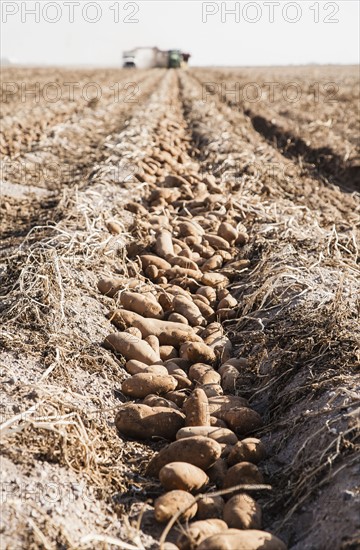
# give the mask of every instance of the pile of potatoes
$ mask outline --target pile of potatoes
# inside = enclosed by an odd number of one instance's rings
[[[121,391],[130,400],[118,409],[115,420],[117,431],[121,437],[142,440],[158,438],[169,442],[149,461],[147,475],[158,479],[165,492],[153,502],[156,521],[166,524],[174,515],[181,512],[179,520],[185,524],[174,547],[183,550],[201,549],[232,550],[285,550],[284,542],[262,530],[261,507],[246,491],[234,491],[224,496],[196,499],[196,494],[206,492],[211,488],[226,489],[239,485],[258,485],[264,482],[258,464],[266,457],[263,443],[252,434],[262,426],[261,418],[235,390],[247,359],[234,357],[231,342],[222,329],[224,321],[236,318],[239,305],[227,289],[230,283],[249,263],[243,256],[242,250],[248,239],[247,232],[211,175],[201,176],[194,171],[189,174],[165,176],[159,184],[149,183],[148,208],[130,201],[125,207],[134,213],[139,227],[147,228],[150,237],[148,246],[129,246],[128,251],[133,273],[133,277],[103,278],[97,283],[100,292],[116,299],[118,306],[109,312],[109,317],[117,330],[105,337],[104,346],[126,359],[125,368],[129,375],[122,383]],[[154,175],[163,151],[142,161],[152,166]],[[171,125],[161,131],[175,132]]]

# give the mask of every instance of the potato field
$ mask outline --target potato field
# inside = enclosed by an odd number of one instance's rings
[[[89,70],[7,67],[2,70],[1,161],[1,439],[2,549],[244,550],[354,550],[360,547],[359,505],[360,303],[359,235],[360,215],[359,93],[356,66],[270,68],[108,69]]]

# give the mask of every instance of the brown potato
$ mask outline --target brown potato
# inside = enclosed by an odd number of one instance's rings
[[[143,404],[147,405],[150,407],[163,407],[172,408],[176,410],[181,410],[174,402],[167,399],[154,394],[150,394],[143,399]]]
[[[139,404],[127,403],[120,408],[117,413],[115,419],[115,424],[119,433],[124,436],[139,439],[149,439],[155,436],[170,440],[174,439],[177,432],[184,424],[185,417],[180,411],[166,407],[157,407],[153,408],[144,404]]]
[[[241,484],[246,485],[259,484],[263,483],[263,477],[260,471],[257,466],[251,463],[247,462],[241,462],[229,468],[226,474],[224,479],[222,488],[226,489]]]
[[[202,275],[201,280],[202,285],[209,286],[215,288],[223,288],[227,287],[230,283],[229,278],[224,275],[220,273],[211,272],[207,272]]]
[[[245,407],[236,407],[230,410],[216,412],[212,412],[213,416],[218,416],[226,422],[229,428],[233,430],[236,434],[241,435],[245,435],[254,431],[258,429],[263,425],[262,420],[259,414],[255,411],[249,408]]]
[[[194,381],[198,381],[205,373],[210,372],[216,372],[212,367],[204,363],[195,363],[190,367],[189,372],[189,378]],[[219,375],[219,379],[221,378]]]
[[[245,493],[232,496],[225,505],[223,514],[223,518],[229,528],[244,529],[261,529],[262,523],[262,515],[261,508],[254,499]]]
[[[221,377],[218,372],[213,369],[206,372],[198,379],[198,383],[201,385],[215,384],[217,385],[221,382]]]
[[[219,419],[215,417],[211,416],[210,419],[210,425],[214,427],[223,428],[227,428],[227,426],[225,422],[220,419]]]
[[[200,387],[204,390],[204,391],[209,399],[213,397],[218,397],[223,395],[223,391],[222,387],[219,384],[213,383],[209,384],[205,384]],[[226,424],[225,425],[227,428]]]
[[[120,295],[120,303],[126,310],[134,312],[147,318],[152,318],[159,319],[163,316],[163,312],[162,308],[159,303],[149,297],[139,293],[126,291],[122,291]]]
[[[208,520],[196,521],[190,524],[179,536],[177,540],[177,545],[180,550],[195,550],[202,541],[210,536],[227,530],[227,526],[225,522],[219,519],[210,519]]]
[[[154,319],[145,318],[133,312],[121,309],[119,309],[110,314],[111,321],[119,328],[126,328],[129,326],[134,326],[140,329],[143,339],[150,335],[154,335],[159,339],[160,345],[172,345],[176,347],[185,342],[200,341],[200,337],[195,333],[192,327],[179,323]]]
[[[175,389],[177,386],[177,381],[172,376],[156,375],[149,373],[140,373],[132,376],[122,382],[121,389],[124,394],[131,397],[141,399],[150,394],[164,394]]]
[[[222,222],[219,227],[218,230],[218,235],[227,241],[231,244],[232,243],[237,239],[238,235],[236,228],[231,225],[232,224],[226,222]]]
[[[251,530],[228,529],[227,531],[213,535],[203,540],[196,550],[287,550],[286,545],[278,538],[265,531]]]
[[[184,296],[179,295],[174,298],[173,304],[173,308],[175,312],[179,314],[184,316],[188,321],[191,326],[200,326],[206,324],[205,320],[200,311],[198,307],[191,299]]]
[[[220,395],[220,396],[209,397],[209,409],[211,415],[222,419],[222,417],[218,415],[224,413],[227,411],[237,407],[248,407],[248,401],[244,398],[237,396],[230,395],[228,396],[224,396]]]
[[[227,461],[230,466],[240,462],[250,462],[254,464],[257,464],[263,460],[266,456],[266,450],[264,445],[259,439],[255,438],[246,438],[236,444],[231,451],[228,457],[227,456]]]
[[[115,294],[126,285],[126,279],[122,278],[118,279],[114,278],[101,278],[98,282],[98,288],[101,293],[110,297],[114,297]]]
[[[205,393],[201,388],[196,388],[192,393],[188,399],[184,402],[183,409],[185,413],[186,417],[186,426],[210,426],[210,416],[209,412],[208,399]],[[198,434],[201,435],[206,435],[204,434]]]
[[[168,320],[171,322],[181,323],[182,324],[189,325],[189,322],[187,318],[180,314],[175,312],[173,312],[169,315]]]
[[[222,365],[218,371],[221,376],[221,385],[225,393],[234,394],[236,389],[236,382],[240,375],[238,370],[234,367],[230,365]]]
[[[178,407],[182,408],[183,405],[185,400],[188,396],[188,391],[186,390],[177,390],[175,391],[171,391],[166,393],[164,396],[167,399],[174,402]]]
[[[157,337],[153,335],[149,335],[149,336],[145,338],[145,340],[159,356],[160,358],[160,350],[159,341]]]
[[[125,367],[128,373],[132,375],[142,373],[149,373],[159,375],[169,375],[168,371],[165,366],[159,365],[146,365],[146,364],[136,360],[130,360],[126,362]]]
[[[193,363],[204,362],[210,364],[214,363],[216,359],[216,355],[212,349],[204,343],[200,342],[188,342],[180,346],[179,353],[180,357],[188,360]]]
[[[190,463],[206,471],[221,455],[221,448],[220,444],[210,438],[201,436],[195,436],[173,442],[152,458],[147,469],[147,473],[152,476],[158,476],[162,467],[171,462],[177,461]]]
[[[155,246],[155,250],[158,256],[162,258],[167,259],[167,257],[171,257],[175,255],[173,245],[171,232],[163,228],[158,234],[156,240]]]
[[[206,304],[202,301],[198,299],[194,298],[193,300],[194,304],[198,307],[200,311],[202,316],[205,318],[207,324],[215,320],[215,313],[213,309],[210,305]]]
[[[178,489],[193,492],[201,491],[208,483],[209,479],[206,473],[199,468],[191,464],[184,462],[173,462],[168,464],[167,464],[160,470],[159,477],[160,482],[167,492],[168,491]]]
[[[163,270],[169,269],[171,266],[169,262],[168,263],[165,259],[158,257],[160,256],[153,255],[147,254],[149,255],[141,255],[140,258],[142,265],[143,270],[144,270],[151,265]]]
[[[188,378],[184,372],[185,376],[178,374],[175,372],[171,375],[174,377],[178,384],[177,385],[177,389],[180,390],[190,388],[188,389],[192,388],[192,383]]]
[[[199,295],[206,297],[209,301],[209,302],[212,307],[216,304],[217,299],[216,290],[210,286],[201,286],[201,287],[197,289],[196,294]]]
[[[230,248],[229,242],[217,235],[209,234],[204,234],[203,239],[203,244],[205,244],[205,240],[213,249],[217,250],[219,249],[226,250]]]
[[[104,341],[104,347],[113,351],[115,351],[123,355],[126,360],[134,359],[142,362],[148,365],[153,365],[160,361],[160,357],[151,347],[148,343],[130,334],[123,332],[113,333],[107,336]]]
[[[194,436],[200,435],[211,438],[221,444],[232,445],[238,444],[238,439],[236,435],[230,429],[224,428],[213,427],[209,425],[197,425],[189,426],[187,423],[184,428],[180,429],[176,436],[176,439],[181,439]]]
[[[179,518],[180,521],[187,521],[191,519],[196,515],[197,509],[197,505],[193,496],[188,492],[181,490],[174,490],[164,494],[156,499],[154,505],[154,512],[156,520],[161,523],[166,523],[178,512],[183,509],[185,510]]]
[[[175,347],[173,346],[160,346],[159,351],[161,360],[164,361],[174,358],[178,357],[178,353]]]
[[[218,304],[217,309],[232,308],[236,307],[238,304],[237,300],[233,297],[233,296],[229,295],[220,300]]]
[[[221,255],[219,254],[215,254],[215,255],[205,261],[201,266],[201,271],[205,273],[211,271],[216,270],[222,267],[223,263],[223,259]]]
[[[219,487],[222,487],[224,480],[228,470],[228,467],[226,462],[223,458],[219,458],[207,471],[207,473],[211,482],[215,484]]]
[[[222,518],[223,514],[224,504],[225,504],[224,499],[220,496],[206,496],[198,501],[198,506],[197,519],[202,520],[213,518]]]

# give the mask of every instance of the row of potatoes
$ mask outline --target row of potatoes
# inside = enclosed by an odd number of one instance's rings
[[[262,530],[261,507],[245,490],[236,490],[223,495],[196,499],[196,494],[209,492],[209,487],[227,490],[239,485],[258,486],[264,482],[259,465],[266,455],[263,443],[251,435],[262,426],[262,420],[245,399],[236,394],[237,381],[247,363],[247,359],[234,357],[232,345],[223,328],[224,321],[236,318],[238,303],[227,289],[230,283],[248,264],[241,251],[249,238],[243,225],[235,221],[232,209],[224,207],[223,196],[211,175],[192,182],[190,195],[188,181],[182,176],[167,176],[158,188],[155,184],[148,199],[148,208],[130,201],[125,207],[135,214],[139,226],[145,223],[154,231],[154,238],[145,251],[135,256],[140,267],[136,277],[99,280],[98,287],[103,294],[116,298],[120,307],[109,312],[109,318],[119,331],[109,334],[104,341],[105,347],[126,358],[125,370],[131,375],[122,382],[122,393],[130,398],[117,412],[115,422],[119,436],[143,440],[160,438],[170,442],[149,461],[146,474],[159,480],[165,493],[154,501],[155,520],[165,524],[181,512],[178,520],[184,524],[175,545],[167,542],[166,549],[195,550],[285,550],[287,546],[278,538]],[[221,216],[210,206],[221,203]],[[109,223],[108,230],[117,233],[116,223]]]

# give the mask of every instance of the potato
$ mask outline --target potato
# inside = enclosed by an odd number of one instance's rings
[[[286,545],[278,538],[265,531],[253,530],[252,529],[248,530],[228,529],[227,531],[213,535],[203,540],[196,550],[287,550]]]
[[[178,357],[178,353],[175,347],[173,346],[160,346],[159,351],[160,357],[162,361],[166,361],[166,360]]]
[[[218,486],[222,486],[226,475],[228,470],[228,467],[226,462],[223,458],[219,458],[207,471],[207,473],[211,482],[212,483],[217,485]]]
[[[175,389],[177,386],[177,381],[172,376],[156,375],[149,373],[140,373],[132,376],[122,382],[121,391],[128,396],[141,399],[150,394],[164,394]]]
[[[194,303],[198,303],[202,302],[204,304],[208,306],[210,306],[210,303],[208,299],[204,296],[200,294],[194,294],[196,295],[192,295],[192,300],[193,298]]]
[[[181,410],[174,402],[167,399],[154,394],[150,394],[144,398],[143,403],[144,404],[150,407],[163,407],[172,408],[176,410]]]
[[[217,385],[220,383],[221,379],[220,374],[213,369],[204,373],[198,380],[198,382],[201,386],[206,385],[213,384]]]
[[[246,485],[251,484],[259,484],[263,483],[263,477],[257,466],[251,463],[247,462],[241,462],[229,468],[224,479],[223,485],[223,489],[229,488],[238,485],[242,484]]]
[[[262,442],[258,439],[254,438],[246,438],[236,444],[231,451],[228,457],[227,456],[227,461],[230,466],[240,462],[250,462],[254,464],[257,464],[263,460],[266,456],[266,451],[265,447]]]
[[[140,258],[143,270],[144,270],[151,265],[152,265],[162,270],[170,269],[171,265],[171,264],[164,259],[159,257],[159,256],[148,254],[150,255],[141,255]]]
[[[236,495],[229,499],[224,508],[223,517],[229,528],[244,529],[261,529],[262,519],[261,507],[257,504],[255,500],[246,493]]]
[[[119,309],[111,314],[111,320],[118,328],[126,328],[129,326],[134,326],[140,329],[143,339],[150,335],[156,336],[159,340],[160,345],[172,345],[176,347],[185,342],[200,341],[200,337],[196,334],[192,328],[183,324],[155,319],[148,319],[130,311]]]
[[[156,282],[160,282],[159,281],[161,277],[160,274],[160,270],[154,265],[149,265],[148,267],[144,269],[145,276],[151,280]]]
[[[160,357],[160,350],[159,341],[157,337],[153,335],[150,335],[144,339]]]
[[[163,229],[158,234],[156,240],[155,246],[155,250],[158,256],[162,258],[167,259],[167,257],[171,257],[175,255],[173,245],[172,239],[172,235],[169,230]]]
[[[188,399],[184,402],[183,409],[185,413],[186,417],[186,426],[210,426],[210,415],[208,411],[208,399],[205,393],[201,388],[196,388],[192,393]]]
[[[140,330],[138,328],[134,327],[129,327],[124,331],[135,336],[140,339],[142,339],[142,335]]]
[[[166,393],[164,396],[167,399],[174,402],[175,404],[181,408],[182,408],[183,405],[185,400],[188,396],[188,391],[186,390],[178,390],[174,391],[171,391]]]
[[[213,287],[209,286],[201,286],[201,287],[197,289],[196,294],[206,297],[208,299],[211,306],[214,306],[217,300],[216,291]]]
[[[228,295],[221,300],[219,301],[217,309],[232,308],[236,307],[238,304],[237,300],[234,297],[230,295]]]
[[[248,401],[244,398],[236,396],[228,395],[230,396],[216,396],[209,398],[209,409],[211,415],[216,417],[223,418],[218,414],[220,414],[237,407],[248,407]]]
[[[177,385],[177,389],[180,390],[185,389],[189,389],[193,386],[191,381],[187,378],[186,373],[185,376],[184,376],[175,372],[171,375],[174,377],[178,384]]]
[[[165,366],[159,365],[146,365],[146,364],[136,360],[130,360],[126,362],[125,367],[128,373],[132,375],[142,373],[149,373],[159,375],[163,375],[167,376],[169,373]]]
[[[207,324],[208,323],[213,322],[215,318],[215,313],[211,306],[205,303],[201,300],[195,298],[194,297],[193,302],[199,309],[201,314],[205,319]],[[207,298],[203,297],[201,297],[205,299]],[[200,299],[200,294],[199,297]]]
[[[101,293],[110,297],[114,297],[115,294],[126,285],[126,279],[120,278],[121,279],[111,278],[101,278],[98,282],[98,289]]]
[[[224,275],[220,273],[211,272],[207,272],[202,275],[201,280],[202,285],[209,286],[215,288],[223,288],[227,287],[230,283],[229,278]]]
[[[180,429],[176,435],[176,439],[181,439],[194,436],[201,435],[213,439],[219,443],[219,444],[234,445],[238,443],[238,439],[236,435],[230,430],[226,428],[222,428],[214,427],[207,425],[197,425],[189,426],[187,423],[185,428]]]
[[[215,255],[205,261],[201,266],[201,271],[205,273],[211,271],[216,270],[222,267],[223,263],[223,259],[221,255],[219,254],[215,254]]]
[[[235,243],[238,246],[244,246],[248,241],[249,237],[247,233],[245,232],[239,232],[236,240]]]
[[[227,428],[227,426],[225,422],[220,419],[217,418],[213,416],[210,416],[210,424],[212,427],[223,428]]]
[[[177,539],[177,545],[180,550],[195,550],[202,541],[210,536],[227,530],[227,526],[225,522],[219,519],[208,519],[210,520],[196,521],[192,523],[181,533]]]
[[[118,411],[115,418],[115,424],[119,433],[124,436],[139,439],[149,439],[155,436],[170,440],[174,439],[177,431],[183,426],[185,417],[180,411],[166,407],[157,407],[153,408],[144,404],[137,404],[129,403],[122,406]]]
[[[236,387],[236,382],[240,375],[237,369],[230,365],[224,365],[219,368],[218,372],[220,373],[221,377],[221,385],[225,393],[229,393],[234,394]]]
[[[196,515],[197,509],[197,505],[193,496],[188,492],[181,490],[173,490],[157,498],[154,504],[154,512],[156,520],[161,523],[166,523],[177,513],[183,509],[187,509],[178,519],[183,522],[191,519]]]
[[[178,266],[165,270],[164,274],[168,280],[176,280],[174,279],[181,280],[188,278],[193,279],[196,281],[201,280],[203,276],[202,272],[199,270],[189,269]]]
[[[147,217],[148,216],[148,212],[143,205],[140,204],[134,201],[129,201],[124,205],[124,209],[133,213],[136,214]]]
[[[202,520],[213,518],[223,518],[224,500],[221,496],[206,496],[198,501],[198,506],[197,519]]]
[[[224,333],[222,325],[218,322],[212,322],[204,329],[201,335],[206,344],[210,344],[215,340],[223,336]]]
[[[202,385],[201,388],[203,389],[209,399],[215,396],[222,396],[223,392],[223,391],[220,385],[216,384],[205,384],[207,385]]]
[[[173,312],[169,315],[168,320],[168,321],[173,322],[189,325],[189,322],[187,318],[180,314],[175,312]]]
[[[159,304],[160,304],[164,312],[170,312],[172,309],[172,304],[174,297],[170,294],[166,292],[161,292],[158,297]]]
[[[168,257],[168,260],[170,264],[174,266],[178,266],[182,268],[198,271],[198,266],[195,261],[194,261],[190,258],[184,256],[178,255],[173,257]],[[178,245],[174,245],[174,249],[176,252],[175,247]],[[182,250],[180,249],[179,253]]]
[[[218,235],[208,234],[207,233],[203,235],[203,244],[205,244],[205,241],[213,248],[216,250],[221,249],[225,250],[230,248],[230,243]]]
[[[206,473],[199,468],[191,464],[184,462],[174,462],[167,464],[160,470],[159,479],[163,487],[167,491],[178,489],[190,492],[196,492],[202,490],[208,483],[209,479]]]
[[[153,300],[146,296],[142,294],[134,292],[123,291],[120,295],[120,302],[123,307],[127,310],[132,311],[147,318],[153,318],[160,319],[163,315],[163,311],[160,305]]]
[[[115,351],[123,355],[126,360],[134,359],[142,362],[148,365],[152,365],[160,361],[160,356],[156,353],[154,351],[148,343],[130,334],[123,332],[118,333],[113,333],[107,336],[104,341],[104,347],[113,351]]]
[[[195,363],[190,367],[189,372],[189,378],[194,381],[198,381],[205,373],[210,372],[216,372],[212,367],[204,363]],[[219,379],[221,378],[219,375]]]
[[[216,357],[214,351],[208,346],[204,343],[200,342],[188,342],[180,346],[179,353],[180,357],[188,360],[193,363],[204,362],[210,364],[215,363]]]
[[[259,414],[255,411],[249,408],[245,407],[235,407],[230,410],[222,411],[216,413],[212,412],[213,416],[218,416],[226,422],[229,428],[233,430],[236,434],[241,435],[245,435],[254,431],[258,429],[263,425],[262,420]]]
[[[180,223],[179,222],[178,229],[180,238],[181,237],[195,236],[196,237],[199,235],[205,234],[203,229],[200,225],[195,222],[188,221],[184,221]]]
[[[199,309],[197,305],[189,298],[189,299],[184,296],[179,295],[174,298],[173,304],[173,308],[175,312],[179,314],[184,316],[188,321],[191,326],[197,326],[207,324]]]
[[[171,462],[177,461],[190,463],[206,471],[221,455],[221,446],[215,441],[210,438],[201,436],[195,436],[173,442],[152,458],[147,469],[147,473],[152,476],[157,476],[162,467]]]
[[[222,237],[224,239],[229,243],[232,244],[237,238],[238,237],[238,233],[236,229],[230,224],[226,222],[222,222],[224,223],[221,223],[218,229],[218,236]]]

